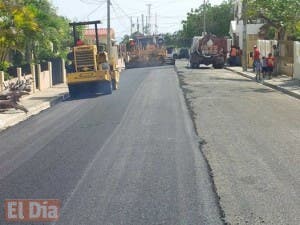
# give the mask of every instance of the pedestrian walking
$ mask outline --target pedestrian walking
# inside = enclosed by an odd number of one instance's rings
[[[263,81],[262,74],[262,64],[260,60],[259,60],[255,62],[255,66],[256,80],[257,82],[262,81]]]
[[[279,60],[280,54],[278,45],[273,45],[273,51],[274,61],[275,59],[274,63],[274,67],[273,65],[274,70],[273,73],[274,75],[278,75],[279,73],[279,67],[280,63],[279,63],[280,61]]]
[[[275,59],[274,58],[272,54],[273,53],[269,53],[267,59],[267,67],[269,79],[273,78],[272,77],[274,66]]]
[[[236,66],[237,49],[234,45],[231,46],[230,55],[230,66]]]
[[[256,63],[260,63],[260,52],[256,45],[254,45],[253,58],[254,62],[253,60],[253,72],[255,72],[256,64]]]
[[[262,72],[263,78],[265,78],[267,74],[268,70],[267,63],[267,58],[264,56],[263,55],[261,62],[262,68]]]

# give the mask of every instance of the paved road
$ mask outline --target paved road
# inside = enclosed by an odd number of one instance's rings
[[[300,219],[300,103],[298,99],[291,97],[233,73],[225,70],[202,69],[198,70],[185,69],[186,62],[178,62],[179,73],[194,117],[198,134],[205,142],[202,148],[208,160],[213,172],[218,195],[221,199],[221,205],[225,213],[226,221],[232,224],[249,224],[300,225]]]
[[[152,225],[156,224],[181,225],[221,225],[220,213],[206,164],[198,148],[198,140],[194,132],[173,67],[167,67],[127,70],[122,74],[121,89],[108,96],[102,96],[94,98],[66,101],[0,134],[0,202],[7,198],[61,198],[62,208],[60,220],[57,224],[88,225]],[[0,208],[0,224],[6,224],[3,220],[3,207]]]

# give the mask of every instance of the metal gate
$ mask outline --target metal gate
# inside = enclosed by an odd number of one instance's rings
[[[63,83],[63,62],[61,58],[53,58],[52,60],[51,58],[52,68],[52,84],[55,85],[61,83]]]

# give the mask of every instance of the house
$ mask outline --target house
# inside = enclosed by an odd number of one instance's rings
[[[234,45],[239,46],[243,51],[243,31],[244,27],[242,17],[242,4],[243,0],[236,0],[234,4],[234,20],[232,20],[230,24],[229,33],[232,38],[233,41],[232,41]],[[253,46],[257,44],[257,40],[259,39],[260,28],[264,25],[263,21],[260,19],[258,19],[254,21],[252,19],[251,23],[247,23],[247,55],[250,56],[250,52],[254,51],[253,50]],[[252,64],[250,57],[248,57],[248,65],[251,66]]]
[[[242,9],[242,0],[236,0],[234,6],[234,20],[232,20],[230,24],[229,33],[233,39],[233,43],[237,46],[242,47],[243,45],[243,30]],[[264,24],[262,20],[260,19],[255,20],[257,21],[250,21],[252,22],[247,24],[247,33],[248,37],[247,37],[249,41],[253,41],[258,39],[260,31],[260,29]]]
[[[83,41],[87,44],[95,44],[96,42],[96,38],[95,29],[93,28],[86,28],[83,32]],[[98,28],[98,31],[99,43],[107,43],[107,28]],[[115,39],[115,32],[111,27],[110,31],[110,35],[111,39]]]

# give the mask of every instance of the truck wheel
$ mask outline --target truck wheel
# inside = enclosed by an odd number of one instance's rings
[[[225,66],[221,64],[216,64],[212,66],[216,69],[221,69]]]
[[[105,95],[112,94],[112,82],[110,81],[106,81],[104,84],[104,93]]]
[[[196,69],[200,66],[196,63],[193,63],[192,66],[193,69]]]
[[[71,98],[76,98],[77,96],[77,92],[76,87],[75,87],[71,85],[68,86],[69,90],[69,94]]]
[[[160,57],[159,60],[160,65],[164,65],[165,61],[166,60],[162,57]]]

